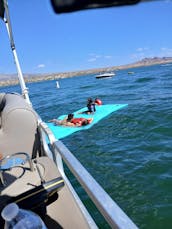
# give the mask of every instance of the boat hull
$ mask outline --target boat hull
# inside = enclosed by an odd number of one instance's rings
[[[111,78],[116,74],[114,73],[105,73],[97,75],[94,77],[97,79],[107,78]]]

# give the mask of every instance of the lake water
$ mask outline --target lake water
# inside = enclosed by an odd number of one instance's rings
[[[129,106],[110,115],[89,129],[84,131],[77,132],[63,139],[62,141],[117,203],[136,224],[139,228],[148,229],[170,229],[172,226],[172,130],[171,126],[172,122],[172,65],[157,65],[153,66],[117,71],[113,78],[100,79],[96,79],[94,75],[90,75],[58,80],[60,88],[56,88],[56,81],[47,81],[31,84],[27,84],[33,105],[44,121],[75,111],[85,106],[88,97],[99,97],[103,102],[103,104],[122,103],[127,103]],[[104,221],[97,212],[85,193],[80,187],[74,178],[70,175],[72,184],[76,186],[76,190],[90,211],[97,222],[100,228],[108,228]],[[0,92],[4,91],[9,92],[19,91],[19,86],[13,86],[0,88]],[[134,74],[128,74],[128,71],[134,71]]]

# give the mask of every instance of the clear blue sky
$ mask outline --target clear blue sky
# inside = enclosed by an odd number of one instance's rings
[[[121,65],[131,63],[146,57],[163,56],[168,56],[172,57],[172,1],[165,0],[148,3],[143,3],[130,7],[118,7],[83,11],[67,14],[62,14],[58,15],[54,13],[49,0],[9,0],[9,7],[13,30],[14,38],[18,55],[23,73],[45,73],[73,71],[112,66]],[[15,73],[16,71],[5,28],[2,21],[0,21],[0,73]]]

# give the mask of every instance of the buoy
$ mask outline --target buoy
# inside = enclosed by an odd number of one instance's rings
[[[98,105],[102,105],[102,101],[100,99],[96,98],[95,100],[95,104]]]
[[[56,82],[56,87],[59,88],[60,88],[59,82],[57,80]]]

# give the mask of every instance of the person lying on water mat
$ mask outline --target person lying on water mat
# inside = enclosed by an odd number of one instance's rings
[[[93,120],[93,118],[74,118],[74,114],[68,114],[68,116],[61,120],[59,119],[54,119],[47,121],[50,122],[51,122],[55,124],[56,125],[61,125],[75,127],[84,126],[90,124]]]

